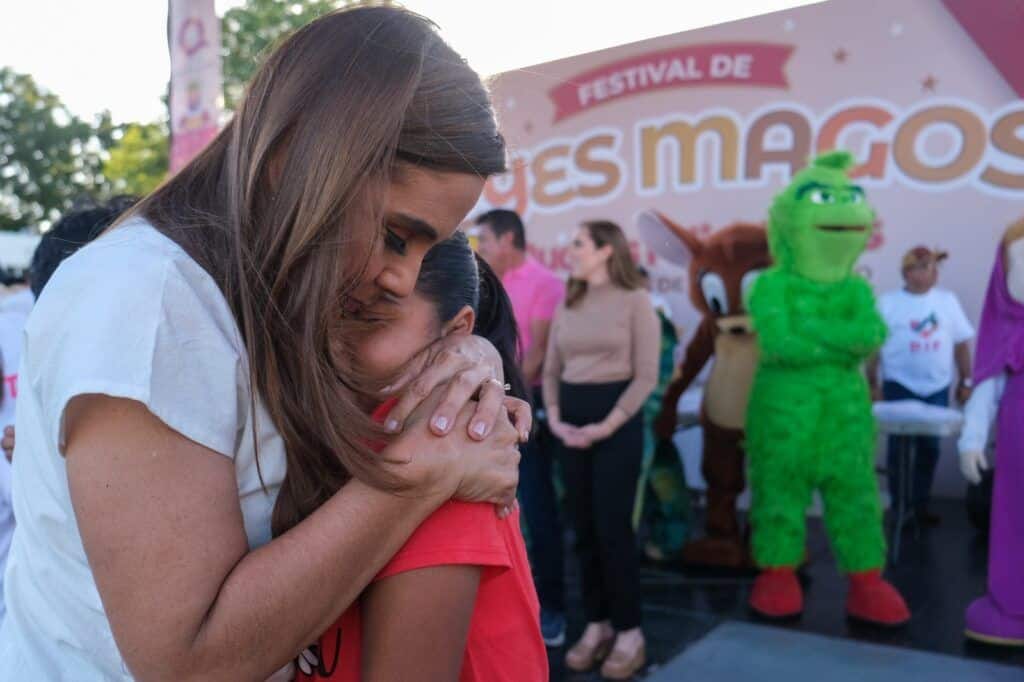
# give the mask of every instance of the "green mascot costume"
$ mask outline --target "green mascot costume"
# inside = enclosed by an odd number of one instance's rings
[[[806,511],[817,489],[825,504],[825,524],[839,567],[849,576],[850,586],[846,607],[850,616],[881,625],[903,625],[910,613],[898,591],[881,577],[886,555],[880,500],[874,470],[876,435],[869,390],[861,364],[883,344],[887,328],[877,311],[869,283],[852,271],[870,237],[875,217],[861,190],[847,178],[854,159],[846,151],[821,154],[774,199],[769,215],[768,238],[775,265],[760,276],[752,290],[748,306],[757,334],[760,358],[749,402],[746,430],[752,492],[752,547],[760,572],[749,600],[754,611],[769,618],[793,617],[803,611],[803,593],[794,571],[805,557]]]

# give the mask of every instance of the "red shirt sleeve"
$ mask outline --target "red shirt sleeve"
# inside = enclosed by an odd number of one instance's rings
[[[405,544],[377,576],[378,580],[401,573],[422,568],[445,565],[473,565],[489,567],[506,568],[511,567],[511,557],[501,525],[510,521],[498,519],[492,504],[449,501],[443,505],[420,525]],[[372,419],[382,421],[398,401],[393,398],[380,405],[372,414]]]
[[[405,572],[422,568],[445,565],[475,565],[484,567],[507,568],[511,566],[511,557],[500,525],[510,521],[498,519],[492,504],[451,501],[442,506],[421,524],[406,543],[378,575],[377,580]]]

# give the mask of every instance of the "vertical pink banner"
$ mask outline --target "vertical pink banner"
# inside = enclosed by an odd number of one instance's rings
[[[214,0],[169,0],[169,34],[171,65],[170,109],[172,138],[170,154],[170,172],[175,172],[189,162],[217,133],[220,114],[222,83],[220,48],[220,24],[215,11]]]

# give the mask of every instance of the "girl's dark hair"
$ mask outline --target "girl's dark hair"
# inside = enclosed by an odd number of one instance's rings
[[[275,505],[271,527],[278,536],[310,514],[354,476],[380,487],[395,488],[400,482],[387,474],[368,444],[379,438],[379,431],[360,407],[359,397],[367,379],[353,350],[360,325],[343,318],[345,302],[365,276],[373,254],[382,248],[384,195],[405,166],[485,177],[505,170],[505,149],[486,90],[477,74],[444,42],[429,21],[402,8],[361,6],[327,14],[296,31],[271,53],[248,86],[233,119],[199,155],[135,209],[180,246],[208,272],[224,294],[244,339],[251,387],[250,405],[255,415],[258,398],[284,441],[288,468]]]
[[[613,249],[607,265],[610,280],[617,287],[628,290],[642,288],[643,282],[632,257],[628,242],[621,228],[615,223],[605,220],[597,220],[583,223],[582,227],[586,229],[597,249],[609,244]],[[585,296],[588,284],[582,280],[570,278],[567,285],[566,306],[573,307],[579,304]]]
[[[510,395],[527,401],[525,384],[519,368],[518,337],[517,327],[511,302],[498,277],[486,262],[474,253],[465,234],[459,230],[450,238],[433,246],[424,257],[415,290],[435,305],[442,323],[449,322],[464,306],[470,306],[477,315],[473,333],[487,339],[494,345],[502,359],[505,382],[511,385]]]
[[[119,195],[104,203],[87,202],[78,204],[63,214],[50,230],[44,233],[33,255],[29,272],[29,282],[34,296],[38,299],[43,289],[60,264],[80,248],[94,239],[117,220],[137,202],[137,198],[126,195]]]

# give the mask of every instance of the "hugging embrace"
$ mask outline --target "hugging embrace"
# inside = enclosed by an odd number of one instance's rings
[[[514,505],[520,444],[530,433],[531,417],[514,370],[515,334],[503,291],[454,231],[479,198],[486,177],[505,169],[505,148],[481,80],[421,16],[389,7],[361,7],[328,14],[297,31],[269,55],[248,88],[232,120],[199,156],[63,264],[48,283],[26,325],[13,471],[14,510],[17,520],[6,575],[7,615],[0,629],[0,678],[97,680],[288,679],[299,673],[291,662],[313,643],[323,642],[311,675],[346,680],[544,680],[548,671]]]

